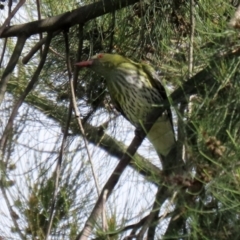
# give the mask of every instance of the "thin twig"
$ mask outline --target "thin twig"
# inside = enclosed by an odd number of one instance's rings
[[[32,47],[28,54],[22,58],[22,62],[23,64],[27,64],[29,61],[40,48],[41,50],[42,45],[45,44],[47,37],[45,37],[43,38]],[[53,33],[52,34],[52,38],[53,38],[61,32],[63,30],[58,30],[60,31],[57,31]],[[51,48],[50,49],[51,51]]]
[[[112,233],[107,234],[107,236],[112,237],[119,234],[120,233],[124,232],[128,230],[133,229],[133,230],[130,234],[131,238],[133,236],[135,237],[136,235],[135,234],[136,230],[140,228],[144,223],[146,220],[148,216],[147,216],[143,218],[138,222],[134,224],[128,225],[122,228],[116,230]],[[129,236],[127,236],[127,237],[122,240],[130,239],[129,238]]]
[[[12,1],[14,0],[9,0],[8,3],[8,17],[10,17],[12,9]],[[6,40],[4,44],[5,46],[3,48],[3,53],[1,61],[2,59],[3,61],[4,55],[4,54],[7,43],[8,38],[4,39]],[[10,20],[6,26],[10,26],[11,21]],[[0,27],[0,31],[1,33],[1,29]],[[1,63],[0,65],[1,67]]]
[[[131,239],[133,238],[135,239],[137,238],[136,231],[144,225],[144,224],[147,220],[149,216],[150,215],[147,215],[138,222],[134,224],[128,225],[122,228],[116,230],[112,233],[109,233],[108,236],[111,237],[112,237],[119,234],[129,230],[132,229],[131,233],[122,240],[126,240]],[[170,200],[168,206],[166,206],[166,211],[161,215],[157,217],[156,222],[160,223],[159,222],[167,217],[169,217],[172,215],[173,215],[170,209],[169,209],[170,207],[173,203],[177,193],[174,193],[172,198]]]
[[[84,141],[84,145],[85,145],[88,157],[91,167],[94,180],[98,195],[99,197],[100,193],[100,189],[98,181],[96,172],[95,171],[94,165],[91,156],[90,151],[88,146],[88,142],[86,138],[85,131],[82,124],[81,119],[81,115],[79,110],[77,106],[76,98],[74,88],[74,83],[72,78],[70,78],[69,81],[70,82],[71,94],[73,104],[73,108],[75,113],[76,119]]]
[[[3,101],[7,86],[7,84],[14,69],[21,54],[25,43],[27,38],[27,36],[25,35],[20,35],[18,38],[13,52],[6,68],[3,73],[0,83],[0,106],[2,102]]]
[[[136,239],[138,240],[142,240],[147,229],[149,228],[148,237],[149,240],[150,240],[154,239],[155,231],[157,224],[158,216],[162,205],[167,198],[169,194],[168,189],[166,186],[159,186],[151,212],[144,223],[139,233],[138,234]]]
[[[0,68],[1,68],[4,57],[7,44],[8,38],[6,38],[5,40],[4,38],[4,43],[2,48],[2,52],[0,60]]]
[[[55,209],[58,193],[59,184],[60,180],[62,163],[65,149],[67,139],[70,125],[72,116],[72,108],[73,110],[72,102],[69,103],[69,104],[67,120],[66,125],[64,128],[63,139],[62,137],[62,142],[58,159],[55,172],[54,192],[53,194],[52,203],[50,211],[50,216],[46,233],[45,238],[45,240],[47,240],[49,236],[51,231],[54,218],[54,215]],[[66,48],[66,60],[67,64],[69,60],[69,50],[70,49]]]
[[[16,228],[16,231],[19,235],[21,239],[26,239],[25,235],[23,235],[21,230],[16,219],[17,218],[13,216],[14,211],[8,198],[7,193],[6,191],[2,180],[3,180],[3,177],[1,177],[0,184],[1,191],[4,198],[9,212],[13,223],[15,228]]]
[[[65,57],[66,56],[62,55],[51,47],[48,49],[57,56],[63,59],[65,59]]]
[[[50,215],[48,223],[48,225],[46,233],[45,238],[47,240],[50,234],[54,217],[55,208],[57,199],[59,185],[61,173],[61,170],[63,158],[65,148],[68,135],[70,123],[71,123],[72,111],[72,105],[70,102],[69,107],[69,108],[67,120],[63,135],[62,142],[57,163],[55,171],[54,194],[53,192],[53,194],[52,203],[50,211]]]
[[[62,142],[60,153],[57,166],[56,167],[56,171],[55,188],[54,186],[55,191],[53,199],[51,211],[51,215],[50,219],[47,233],[46,238],[47,239],[50,233],[51,228],[53,220],[54,214],[55,205],[57,197],[58,188],[60,176],[60,172],[61,168],[63,155],[65,144],[67,138],[71,120],[72,115],[72,111],[74,108],[74,101],[70,101],[69,107],[67,124],[66,125]],[[68,35],[66,31],[64,31],[65,46],[66,52],[66,62],[68,73],[69,80],[71,89],[72,92],[72,89],[75,95],[75,89],[72,84],[71,86],[72,80],[72,76],[71,71],[72,73],[71,66],[70,55],[69,48],[69,44]],[[81,50],[82,46],[82,44],[80,47]],[[72,88],[73,86],[73,90]]]
[[[110,36],[109,47],[108,52],[110,52],[111,54],[112,51],[114,39],[114,32],[116,20],[116,15],[115,11],[113,12],[112,13],[112,17],[111,21],[112,20],[110,28]]]
[[[36,0],[37,6],[37,10],[38,20],[41,20],[41,13],[40,4],[40,0]],[[41,32],[40,31],[39,36],[40,42],[42,40],[43,36]],[[40,47],[40,58],[42,54],[42,47]]]
[[[12,9],[12,0],[9,0],[8,3],[8,18],[10,16]],[[10,20],[9,22],[8,26],[10,24]]]
[[[190,78],[192,77],[193,69],[193,61],[194,61],[193,57],[194,41],[195,25],[194,8],[194,0],[190,0],[190,27],[191,25],[190,31],[190,35],[189,52],[189,59],[188,74],[188,78]]]
[[[3,31],[4,31],[6,26],[8,26],[11,20],[17,12],[26,1],[27,0],[20,0],[14,9],[9,15],[8,17],[4,22],[0,28],[0,35],[1,35]]]
[[[91,167],[94,180],[98,195],[99,197],[100,195],[100,187],[98,181],[97,175],[95,171],[94,165],[92,160],[88,146],[88,144],[83,126],[81,119],[81,116],[78,108],[77,105],[75,93],[76,93],[76,87],[77,81],[78,71],[75,67],[74,78],[72,81],[70,67],[70,60],[68,63],[69,74],[69,78],[73,107],[81,133],[82,134],[87,153]],[[79,26],[79,46],[78,53],[81,53],[83,41],[83,26]],[[102,221],[104,226],[106,227],[107,223],[105,213],[105,211],[102,211]],[[105,205],[107,197],[106,198],[108,190],[105,190],[102,205],[103,203],[102,208],[105,209]],[[81,59],[79,55],[77,60]]]
[[[191,100],[191,96],[190,99],[187,105],[187,101],[185,102],[180,103],[178,116],[178,130],[179,128],[178,135],[178,157],[180,157],[186,161],[187,161],[186,151],[184,143],[185,143],[185,135],[186,135],[184,127],[184,123],[183,119],[186,108],[188,112],[190,114],[192,105]],[[194,7],[195,3],[194,0],[190,0],[190,33],[189,50],[188,69],[188,76],[189,80],[191,78],[193,74],[194,60],[194,53],[193,55],[194,47],[194,42],[195,26],[195,22]]]
[[[180,207],[181,205],[179,199],[178,202],[177,201],[175,209],[173,212],[170,221],[168,225],[165,233],[164,236],[167,239],[175,239],[177,235],[180,239],[180,237],[178,233],[179,231],[182,227],[186,219],[184,217],[184,210]],[[185,192],[184,195],[186,196]],[[183,199],[180,200],[183,201]]]
[[[187,107],[187,103],[186,101],[182,101],[179,105],[179,107],[177,110],[177,130],[178,128],[177,135],[177,159],[182,159],[185,161],[186,161],[185,150],[185,144],[184,146],[185,141],[185,137],[186,133],[185,134],[184,118],[184,114]]]
[[[68,71],[70,88],[71,92],[71,100],[73,105],[73,109],[75,113],[76,119],[83,138],[84,143],[87,153],[88,158],[91,166],[93,176],[98,196],[100,195],[100,189],[97,176],[92,159],[88,145],[88,141],[87,141],[84,128],[81,119],[81,114],[77,106],[76,95],[76,89],[78,72],[75,70],[74,74],[74,78],[72,78],[72,75],[70,56],[69,52],[68,35],[65,31],[64,33],[65,41],[67,52],[68,57],[67,60],[67,67]],[[76,57],[80,59],[81,55],[83,40],[82,42],[83,36],[83,27],[81,24],[79,27],[79,42],[78,51],[79,55],[80,56]]]
[[[45,238],[47,240],[50,234],[52,228],[52,224],[53,222],[55,209],[57,198],[59,185],[61,173],[61,169],[64,152],[68,135],[70,123],[71,122],[72,110],[72,106],[69,106],[69,110],[67,120],[65,129],[63,135],[61,147],[57,163],[55,171],[54,194],[53,192],[53,194],[51,207],[50,211],[50,215],[49,219],[46,233]]]
[[[103,208],[102,213],[102,225],[103,231],[107,231],[108,229],[108,223],[106,219],[106,207],[107,195],[108,191],[106,190],[105,190],[103,196],[103,203],[102,210]]]
[[[13,122],[15,118],[17,115],[19,107],[21,106],[27,96],[34,87],[34,86],[38,80],[40,74],[45,62],[47,55],[49,46],[52,38],[51,39],[51,34],[48,34],[48,36],[44,50],[43,55],[39,64],[36,70],[33,75],[32,79],[31,80],[28,84],[26,88],[13,108],[12,112],[10,116],[7,124],[5,128],[4,132],[0,141],[0,150],[4,151],[3,150],[3,148],[7,140],[8,133],[11,131],[13,124]]]

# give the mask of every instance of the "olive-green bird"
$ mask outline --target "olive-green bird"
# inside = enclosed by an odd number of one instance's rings
[[[102,53],[94,56],[87,61],[80,62],[75,65],[82,67],[88,67],[92,70],[106,79],[107,87],[113,102],[117,108],[128,121],[132,123],[135,127],[140,128],[145,124],[150,115],[153,111],[157,111],[157,107],[167,98],[166,92],[158,76],[153,68],[149,65],[141,63],[136,63],[129,59],[117,54],[112,54]],[[172,115],[169,107],[164,113],[160,115],[148,133],[147,137],[153,145],[158,154],[163,161],[162,163],[164,168],[164,157],[167,156],[170,151],[175,145],[175,138],[172,121]]]

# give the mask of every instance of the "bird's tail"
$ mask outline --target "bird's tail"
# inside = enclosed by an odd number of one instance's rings
[[[149,132],[147,136],[149,140],[153,145],[158,154],[163,156],[167,156],[176,143],[175,136],[172,124],[170,120],[169,120],[167,116],[163,115],[164,116],[159,117],[153,125]]]
[[[149,140],[153,145],[161,161],[162,165],[164,171],[178,172],[176,169],[180,167],[178,166],[183,164],[183,163],[182,159],[178,159],[177,148],[177,142],[176,142],[174,130],[171,122],[167,116],[166,115],[162,115],[162,116],[158,118],[156,122],[155,122],[147,135],[147,136]]]

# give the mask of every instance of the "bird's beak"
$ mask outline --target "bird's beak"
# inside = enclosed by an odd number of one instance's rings
[[[91,60],[87,60],[89,61],[84,61],[76,63],[75,65],[81,67],[90,67],[93,63],[93,61]]]

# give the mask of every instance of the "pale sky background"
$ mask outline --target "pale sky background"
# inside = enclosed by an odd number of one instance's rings
[[[17,142],[11,161],[17,165],[16,170],[10,172],[9,178],[17,183],[12,187],[7,189],[8,195],[10,199],[27,199],[30,193],[26,186],[31,186],[38,181],[38,176],[39,170],[36,163],[45,165],[54,170],[56,165],[51,165],[58,156],[62,137],[61,129],[58,124],[41,113],[25,104],[19,109],[19,116],[24,115],[28,110],[26,122],[26,128],[22,129],[22,132]],[[119,219],[129,219],[130,213],[133,220],[127,224],[135,223],[143,217],[147,215],[149,211],[148,207],[152,205],[156,191],[156,187],[151,184],[146,182],[138,173],[128,168],[122,176],[107,204],[108,210],[114,211]],[[107,157],[106,153],[97,147],[89,144],[91,154],[93,154],[94,167],[99,178],[100,185],[101,189],[117,164],[119,160]],[[73,158],[65,159],[65,162],[69,161],[68,167],[74,172],[79,170],[79,165],[88,166],[85,177],[89,182],[89,188],[94,187],[89,164],[87,157],[85,159],[85,163],[79,161],[84,151],[78,150],[83,147],[81,138],[77,138],[71,142],[70,152],[72,151]],[[123,117],[119,117],[115,123],[110,124],[107,133],[113,135],[119,140],[123,141],[127,146],[131,142],[134,136],[134,129]],[[11,222],[8,210],[4,198],[0,194],[0,235],[8,235],[10,232]],[[156,165],[160,166],[160,162],[155,152],[149,142],[146,139],[138,151],[149,159]],[[18,24],[31,21],[24,6],[17,14],[11,24]],[[10,101],[10,103],[6,101],[0,107],[2,117],[0,131],[2,132],[6,123],[6,117],[8,114],[5,109],[11,103],[11,96],[7,94],[5,99]],[[95,114],[97,116],[91,121],[95,125],[99,125],[106,120],[106,116]],[[0,12],[0,25],[5,20],[8,9],[5,2],[6,8]],[[59,148],[54,150],[54,143],[59,140]],[[31,1],[27,1],[25,6],[31,9]],[[25,224],[21,217],[18,221],[20,226]],[[13,239],[19,239],[18,234],[12,234]],[[4,67],[9,59],[5,59]],[[161,223],[167,225],[166,220]],[[25,69],[31,68],[28,64]],[[79,185],[79,191],[82,195],[81,189]],[[13,209],[20,215],[16,208]],[[0,46],[4,41],[0,40]],[[38,38],[37,34],[34,38]],[[20,117],[15,120],[17,122]],[[12,6],[15,7],[15,2]],[[11,202],[12,206],[15,203]]]

